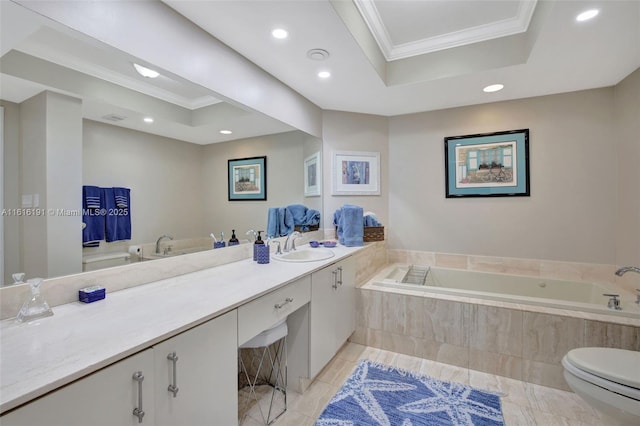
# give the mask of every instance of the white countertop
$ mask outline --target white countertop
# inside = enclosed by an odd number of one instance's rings
[[[293,263],[271,260],[270,264],[260,265],[249,259],[143,285],[129,289],[107,294],[106,299],[88,304],[77,302],[54,307],[54,316],[22,325],[13,319],[0,321],[0,414],[55,389],[220,315],[288,283],[350,255],[363,247],[337,247],[331,249],[336,256],[322,261]]]

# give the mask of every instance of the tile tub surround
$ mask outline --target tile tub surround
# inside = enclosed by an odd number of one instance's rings
[[[370,288],[368,284],[358,289],[356,296],[356,330],[349,341],[361,344],[511,378],[564,390],[570,390],[564,380],[560,360],[570,349],[588,346],[605,346],[640,351],[640,320],[631,320],[626,324],[606,322],[604,315],[580,313],[576,317],[569,312],[551,308],[531,307],[510,303],[393,289]]]
[[[390,249],[387,254],[389,263],[398,263],[459,269],[530,276],[552,279],[557,279],[573,281],[609,283],[631,294],[636,294],[636,288],[640,288],[640,274],[628,273],[621,277],[616,277],[615,272],[620,266],[612,265],[554,261],[547,260],[484,256],[417,251]]]
[[[235,246],[154,260],[133,263],[126,265],[67,276],[45,279],[42,284],[41,289],[42,295],[55,312],[55,306],[71,303],[78,300],[78,290],[85,287],[99,285],[106,288],[107,296],[111,293],[141,285],[247,259],[253,255],[253,248],[251,244],[241,244]],[[29,293],[29,284],[0,287],[0,320],[15,317]],[[305,244],[309,241],[317,239],[323,235],[321,231],[303,233],[303,238],[298,244]],[[278,238],[284,243],[286,237]],[[142,245],[146,247],[152,245]]]

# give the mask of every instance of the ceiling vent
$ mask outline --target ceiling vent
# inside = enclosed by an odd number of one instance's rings
[[[114,114],[109,114],[102,116],[103,119],[114,122],[118,122],[122,121],[127,117]]]
[[[312,49],[307,52],[307,56],[308,58],[313,60],[320,61],[327,59],[329,56],[329,52],[323,49],[315,48],[317,49]]]

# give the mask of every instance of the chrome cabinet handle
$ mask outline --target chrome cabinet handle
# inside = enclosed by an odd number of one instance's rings
[[[134,408],[133,413],[134,416],[138,417],[138,423],[142,423],[145,413],[143,409],[142,383],[144,380],[144,376],[140,370],[134,373],[132,378],[138,383],[138,407]]]
[[[178,357],[176,353],[177,352],[171,352],[167,357],[168,360],[172,361],[173,367],[173,383],[169,384],[167,390],[172,393],[174,398],[176,397],[179,390],[179,389],[177,385],[177,362],[179,358]]]
[[[332,287],[332,288],[337,290],[339,284],[341,287],[343,284],[342,274],[343,268],[339,267],[332,271],[334,284],[333,282]]]
[[[283,303],[276,304],[274,305],[275,309],[279,309],[283,308],[286,304],[293,302],[294,299],[289,297],[287,297]]]

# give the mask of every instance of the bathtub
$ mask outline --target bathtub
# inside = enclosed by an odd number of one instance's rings
[[[412,270],[410,265],[395,264],[386,268],[372,280],[368,286],[394,288],[432,293],[516,303],[522,305],[535,305],[570,310],[640,319],[640,305],[636,304],[632,294],[626,293],[615,287],[604,284],[579,282],[545,278],[432,267],[416,267]],[[622,310],[612,310],[607,307],[608,298],[602,294],[620,294]],[[409,282],[402,282],[409,272]]]

